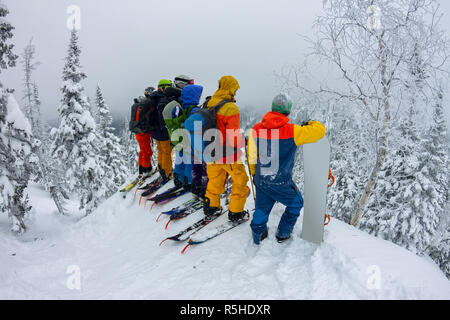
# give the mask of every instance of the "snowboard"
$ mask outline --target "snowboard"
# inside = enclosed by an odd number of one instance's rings
[[[323,242],[324,226],[324,218],[327,208],[327,198],[328,182],[330,159],[330,146],[328,138],[326,136],[315,143],[303,145],[304,175],[304,193],[303,191],[304,205],[303,224],[301,238],[310,242],[319,244]]]

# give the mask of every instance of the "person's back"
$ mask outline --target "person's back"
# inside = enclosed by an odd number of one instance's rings
[[[176,163],[174,171],[174,180],[176,185],[181,186],[181,185],[199,196],[203,196],[204,191],[203,184],[203,168],[202,164],[195,164],[193,154],[189,141],[183,141],[182,145],[183,149],[176,154]],[[172,124],[180,128],[184,128],[185,121],[198,109],[198,105],[203,91],[203,87],[198,85],[187,85],[181,92],[182,107],[178,106],[172,109]],[[187,139],[189,134],[185,131],[183,137]],[[172,138],[173,143],[179,143],[179,140],[175,141]]]
[[[292,178],[292,173],[294,165],[296,152],[298,146],[306,143],[312,143],[322,138],[325,133],[325,127],[319,122],[315,121],[311,121],[305,126],[301,126],[289,123],[290,119],[287,116],[277,112],[269,112],[263,117],[262,121],[254,126],[251,133],[255,146],[258,151],[257,161],[250,161],[257,165],[254,170],[255,184],[263,186],[266,185],[282,185],[290,182]]]
[[[224,76],[219,81],[219,87],[207,104],[207,108],[213,108],[219,106],[222,101],[231,101],[224,104],[216,113],[216,123],[221,135],[221,143],[224,153],[221,159],[214,162],[207,162],[208,183],[205,198],[204,212],[206,216],[211,216],[219,214],[222,210],[220,200],[220,196],[224,191],[227,179],[231,176],[232,186],[228,210],[228,218],[232,221],[239,221],[245,217],[248,213],[245,209],[246,200],[249,194],[249,190],[247,186],[248,178],[244,165],[239,162],[242,154],[240,150],[245,144],[244,140],[241,135],[240,120],[240,112],[235,103],[235,96],[237,91],[240,87],[238,82],[233,76]]]
[[[250,133],[248,144],[249,165],[251,173],[254,177],[256,191],[255,212],[252,219],[251,226],[254,243],[259,244],[268,234],[267,224],[271,210],[276,202],[286,205],[286,209],[280,220],[276,234],[278,241],[284,241],[290,238],[293,229],[303,206],[303,197],[292,179],[292,173],[295,162],[295,154],[298,146],[307,143],[313,143],[321,139],[326,134],[326,129],[320,122],[310,121],[303,125],[290,124],[289,116],[292,106],[292,102],[286,94],[280,94],[275,97],[272,104],[272,111],[267,113],[263,118],[261,122],[254,126]]]
[[[238,82],[233,76],[224,76],[219,81],[219,87],[218,89],[207,103],[207,108],[212,108],[220,104],[223,100],[228,100],[232,102],[224,104],[216,114],[217,127],[221,133],[221,143],[224,148],[223,158],[216,162],[219,163],[229,164],[234,163],[240,159],[242,155],[240,150],[245,144],[240,131],[240,111],[235,102],[235,94],[240,87]]]

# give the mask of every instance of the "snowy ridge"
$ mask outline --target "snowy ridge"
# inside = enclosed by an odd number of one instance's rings
[[[269,222],[269,237],[258,247],[252,243],[248,222],[203,244],[192,247],[183,255],[179,254],[185,243],[166,243],[160,247],[160,240],[183,229],[203,216],[200,211],[170,225],[168,230],[164,230],[164,222],[155,223],[158,213],[139,206],[131,193],[124,201],[118,193],[104,203],[90,216],[76,223],[56,215],[56,210],[44,191],[33,185],[30,189],[33,205],[38,211],[30,231],[21,238],[15,239],[8,233],[9,225],[6,217],[0,217],[0,259],[2,266],[0,277],[0,299],[267,299],[450,299],[450,283],[436,265],[394,244],[368,235],[335,219],[326,229],[325,242],[319,246],[308,243],[300,239],[301,218],[295,229],[294,239],[279,245],[273,237],[283,206],[276,206]],[[79,266],[81,277],[81,290],[69,290],[66,285],[68,277],[67,268],[72,265]],[[379,269],[380,285],[376,290],[368,284],[374,266]],[[162,210],[169,210],[187,199],[183,198],[161,207]],[[251,207],[251,196],[246,206]],[[171,182],[162,189],[171,187]],[[226,219],[225,215],[216,221]]]

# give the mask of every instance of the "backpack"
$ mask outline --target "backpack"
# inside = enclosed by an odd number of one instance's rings
[[[177,101],[173,101],[166,105],[163,111],[163,117],[168,129],[172,147],[177,145],[184,140],[181,138],[177,141],[172,139],[172,135],[175,130],[184,128],[184,123],[191,113],[193,109],[199,108],[198,106],[192,105],[185,109],[181,107],[181,104]],[[178,111],[177,115],[174,111]]]
[[[213,138],[212,141],[204,141],[203,137],[204,133],[211,129],[218,129],[216,116],[218,111],[226,104],[234,101],[228,100],[223,100],[217,105],[213,107],[206,107],[206,105],[193,113],[185,122],[184,126],[189,132],[191,136],[191,145],[194,153],[197,158],[203,159],[203,151],[210,145],[213,143],[218,143]],[[201,132],[197,131],[195,126],[195,122],[201,122]],[[197,135],[197,139],[201,139],[201,144],[196,146],[195,142],[195,138]],[[208,162],[212,162],[212,159],[204,159],[204,160]]]
[[[148,100],[142,100],[132,105],[131,110],[131,115],[129,125],[129,130],[136,134],[149,132],[152,129],[149,123],[149,115],[152,111],[153,107],[150,106]]]

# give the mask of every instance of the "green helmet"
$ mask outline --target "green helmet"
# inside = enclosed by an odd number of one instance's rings
[[[159,81],[158,85],[158,89],[164,90],[165,88],[173,86],[172,85],[172,81],[165,79],[163,79]]]
[[[280,113],[285,115],[289,115],[291,111],[292,107],[292,101],[290,97],[286,94],[285,93],[281,93],[276,96],[273,100],[272,105],[272,111]]]

